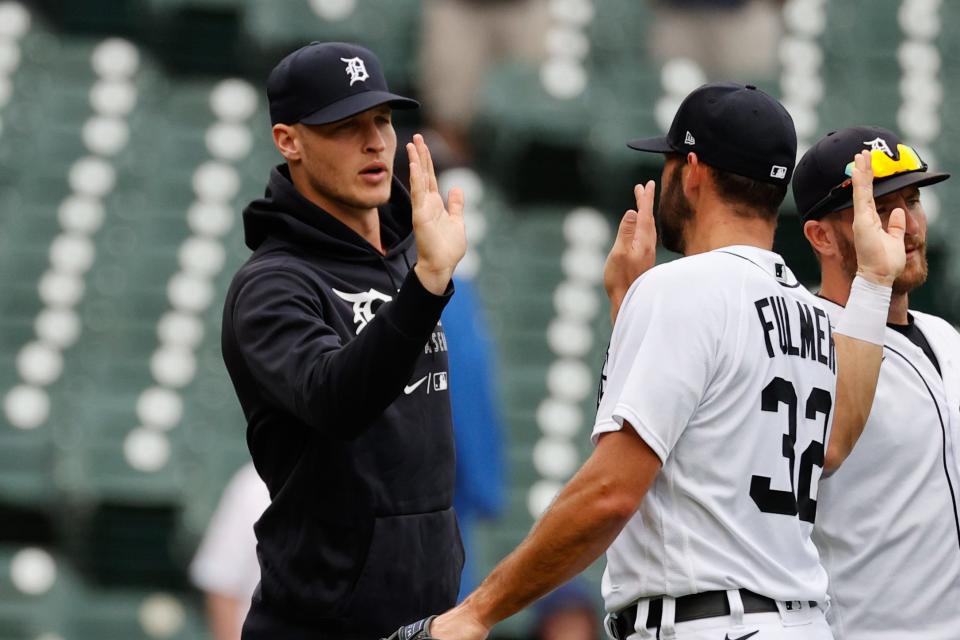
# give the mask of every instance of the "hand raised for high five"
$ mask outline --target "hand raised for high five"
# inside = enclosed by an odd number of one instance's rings
[[[624,215],[619,226],[617,236],[607,258],[604,269],[604,285],[611,303],[611,320],[615,322],[619,309],[628,289],[638,277],[654,266],[656,257],[656,248],[657,236],[653,213],[655,190],[655,182],[649,181],[644,185],[635,185],[634,192],[637,206],[637,210],[628,210]]]
[[[890,215],[885,231],[877,212],[873,194],[873,173],[870,151],[863,151],[855,156],[852,180],[854,213],[853,230],[858,266],[858,274],[875,284],[890,286],[904,269],[906,259],[904,239],[905,231],[905,211],[901,208],[896,208]]]
[[[410,166],[410,189],[413,213],[412,220],[419,260],[413,269],[422,285],[429,291],[438,295],[444,292],[457,265],[466,252],[466,239],[464,221],[464,194],[460,188],[450,189],[447,208],[440,193],[430,152],[421,135],[416,133],[412,142],[406,145]]]

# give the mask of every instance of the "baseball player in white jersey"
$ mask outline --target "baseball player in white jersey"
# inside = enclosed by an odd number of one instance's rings
[[[847,169],[850,155],[868,149],[872,157],[876,206],[882,221],[895,206],[906,210],[907,267],[894,284],[877,395],[865,431],[842,468],[820,484],[818,512],[813,537],[829,576],[831,603],[826,615],[836,637],[846,640],[898,640],[912,638],[955,640],[960,636],[960,461],[960,335],[946,320],[908,309],[908,293],[926,280],[926,219],[918,188],[947,179],[947,174],[930,172],[918,155],[892,132],[876,127],[855,127],[833,132],[814,145],[798,163],[793,182],[794,196],[804,220],[804,231],[822,266],[821,296],[832,319],[840,318],[857,265],[851,239],[851,197]]]
[[[493,625],[575,575],[608,549],[603,592],[609,614],[605,627],[612,638],[677,638],[682,640],[827,639],[832,637],[820,608],[826,597],[826,577],[809,536],[816,509],[816,485],[823,469],[833,468],[850,452],[872,401],[882,354],[882,336],[892,283],[904,264],[902,230],[893,219],[885,233],[873,207],[867,155],[858,156],[856,251],[862,269],[840,325],[833,332],[817,299],[804,291],[772,247],[777,211],[785,195],[796,154],[796,135],[791,118],[779,102],[754,87],[720,83],[701,86],[683,101],[666,138],[636,141],[631,147],[667,154],[658,224],[663,245],[688,257],[650,269],[624,292],[635,275],[649,265],[653,249],[653,183],[637,187],[637,210],[625,214],[605,275],[615,321],[593,437],[595,450],[525,539],[462,604],[443,615],[401,628],[394,637],[483,640]]]

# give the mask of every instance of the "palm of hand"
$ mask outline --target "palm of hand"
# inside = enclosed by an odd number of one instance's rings
[[[631,285],[637,278],[655,265],[657,236],[653,213],[655,185],[652,180],[645,185],[636,185],[634,191],[638,209],[627,211],[621,221],[616,238],[604,265],[604,286],[613,304],[618,305]]]
[[[462,215],[456,216],[447,211],[439,191],[426,194],[414,209],[413,213],[419,259],[435,264],[456,264],[466,251],[466,238],[464,221]]]
[[[854,223],[853,228],[858,261],[861,271],[883,277],[894,278],[902,272],[905,266],[906,258],[905,247],[902,234],[898,237],[885,231],[877,218],[876,223],[860,224]],[[876,216],[875,208],[871,215]]]
[[[891,213],[885,230],[878,215],[873,195],[873,172],[869,154],[864,152],[856,156],[852,179],[854,212],[853,229],[859,272],[869,279],[879,284],[889,285],[898,277],[905,267],[906,257],[904,240],[905,230],[905,212],[898,207]]]
[[[414,232],[416,240],[419,262],[431,271],[451,273],[466,252],[466,239],[463,213],[464,207],[464,194],[458,187],[450,190],[447,208],[440,193],[430,152],[421,136],[417,133],[413,143],[407,145],[410,167],[410,187]]]

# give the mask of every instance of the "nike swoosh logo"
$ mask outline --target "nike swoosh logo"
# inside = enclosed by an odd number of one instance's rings
[[[404,393],[408,395],[412,393],[426,380],[429,375],[430,374],[424,376],[412,384],[404,387]]]
[[[728,634],[725,634],[725,640],[746,640],[751,637],[759,633],[759,629],[755,631],[747,634],[736,638],[730,638]]]

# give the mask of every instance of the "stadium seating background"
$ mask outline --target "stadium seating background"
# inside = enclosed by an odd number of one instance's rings
[[[416,0],[358,0],[354,13],[322,20],[312,7],[349,8],[352,2],[292,0],[44,0],[27,4],[32,21],[21,37],[0,20],[1,41],[0,66],[10,77],[0,107],[0,366],[4,411],[0,417],[0,639],[205,638],[199,600],[186,581],[185,568],[229,475],[247,459],[243,419],[219,355],[220,303],[230,275],[246,256],[238,211],[261,192],[276,155],[270,142],[262,86],[265,73],[284,53],[309,40],[355,40],[376,49],[396,90],[414,92],[420,3]],[[478,172],[449,174],[469,185],[472,256],[498,349],[509,449],[510,506],[501,522],[480,527],[479,567],[486,570],[521,539],[542,507],[586,453],[598,373],[609,330],[598,274],[619,213],[630,205],[632,183],[660,175],[657,160],[626,151],[622,140],[662,127],[661,102],[672,83],[642,47],[650,12],[636,0],[554,2],[570,45],[589,44],[573,67],[499,66],[486,84],[476,129]],[[819,46],[824,99],[812,102],[818,119],[808,141],[833,128],[865,121],[901,129],[905,79],[923,52],[902,49],[912,30],[902,13],[907,0],[838,0],[822,3],[827,21],[814,37],[799,19],[798,33]],[[958,190],[953,180],[937,188],[929,239],[931,281],[912,298],[913,306],[960,321],[958,218],[949,205]],[[937,103],[938,128],[927,146],[937,169],[957,165],[959,14],[956,3],[943,2],[934,36],[942,100]],[[777,246],[808,282],[815,282],[815,266],[788,198]],[[497,629],[503,638],[521,635],[525,620],[521,615]],[[406,137],[420,124],[406,114],[397,121]],[[780,95],[785,78],[771,78],[761,85]],[[599,565],[586,574],[596,587]]]

